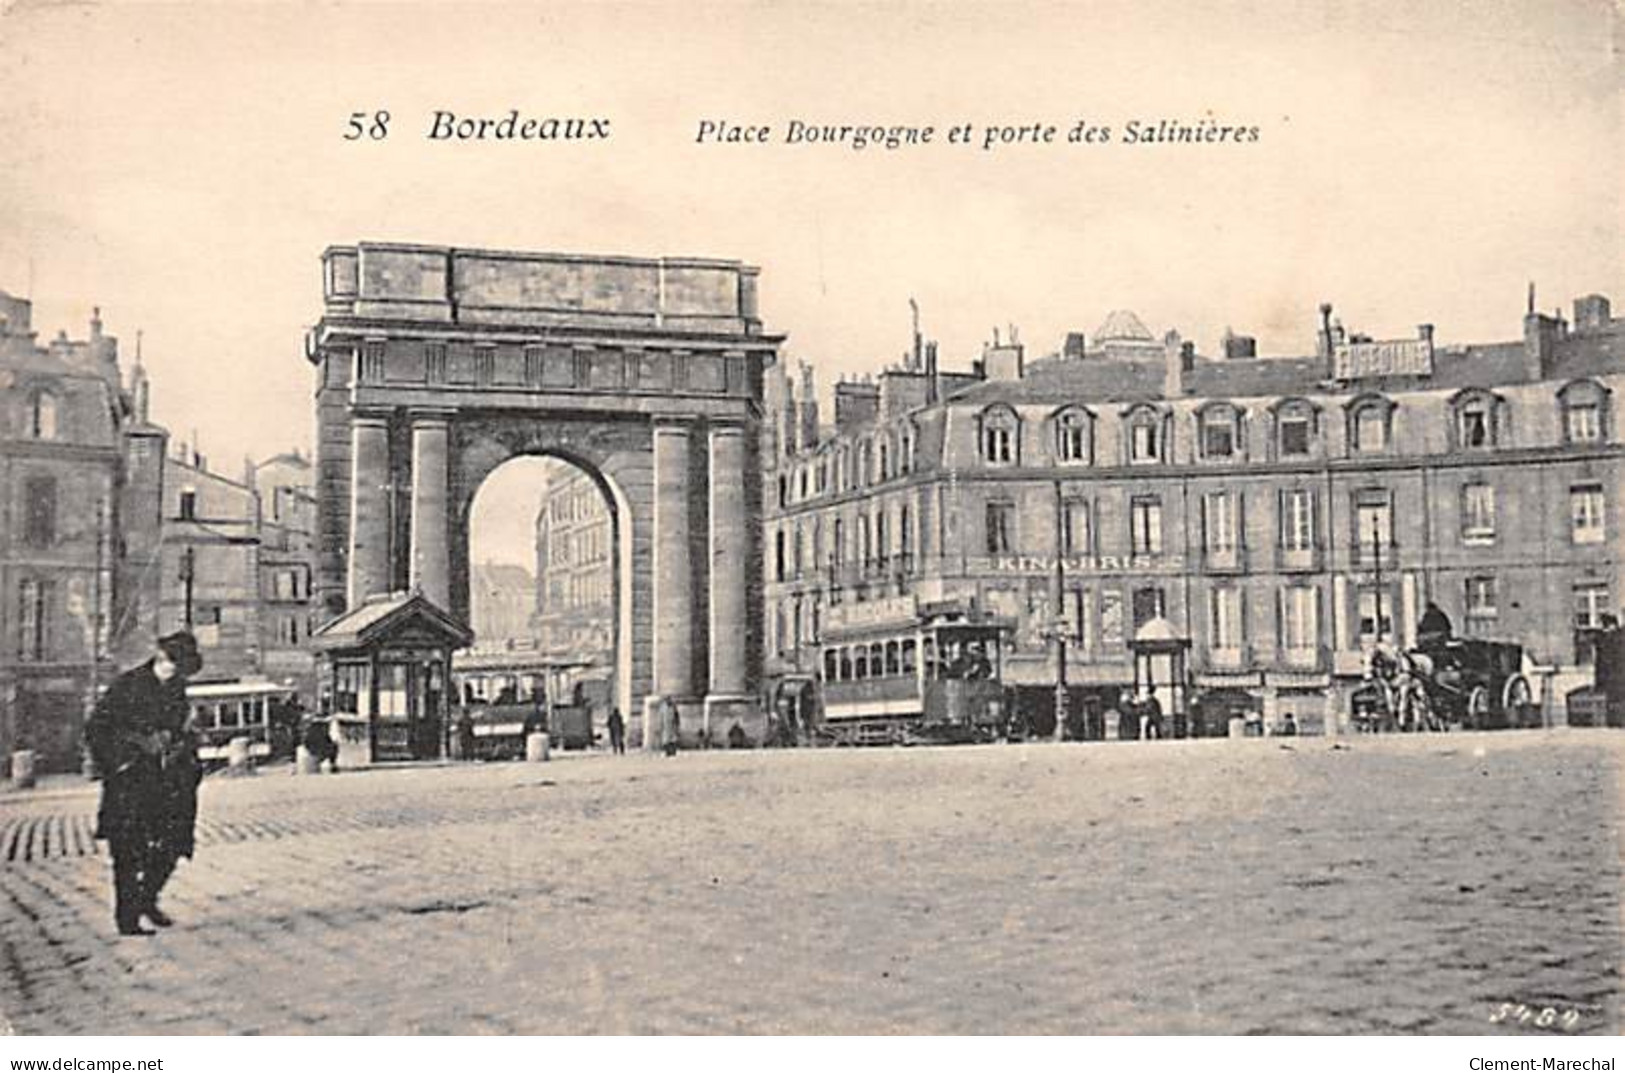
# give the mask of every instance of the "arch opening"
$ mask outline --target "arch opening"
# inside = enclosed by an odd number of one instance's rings
[[[465,602],[476,642],[457,656],[457,705],[474,720],[501,723],[524,717],[545,720],[556,746],[579,749],[610,741],[606,726],[612,709],[620,711],[625,726],[632,727],[633,682],[631,512],[624,492],[613,479],[588,461],[551,450],[517,454],[496,466],[474,487],[467,508],[466,568],[457,572],[466,583]],[[462,751],[501,753],[515,748],[474,740],[463,726]],[[483,738],[502,737],[481,727]]]

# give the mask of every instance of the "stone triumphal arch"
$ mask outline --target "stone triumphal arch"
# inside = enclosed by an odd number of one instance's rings
[[[369,599],[413,589],[461,622],[469,616],[468,524],[473,499],[486,475],[511,458],[532,454],[562,458],[585,470],[608,497],[614,524],[617,592],[616,701],[631,716],[659,695],[679,700],[686,732],[740,722],[755,739],[763,730],[756,703],[762,646],[758,592],[761,495],[758,460],[762,369],[775,360],[781,337],[765,334],[757,310],[757,269],[736,262],[686,258],[648,259],[509,252],[363,242],[325,250],[323,315],[307,339],[307,357],[318,368],[318,547],[314,596],[328,619],[358,608]]]

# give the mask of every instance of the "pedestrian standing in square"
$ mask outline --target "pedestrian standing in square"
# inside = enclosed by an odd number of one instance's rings
[[[189,723],[186,681],[203,667],[194,635],[181,631],[159,639],[153,658],[116,678],[100,700],[86,727],[86,740],[103,782],[96,837],[108,841],[113,863],[116,924],[121,935],[151,935],[142,918],[161,928],[173,922],[158,906],[158,897],[181,857],[192,857],[200,766],[196,755],[197,738]]]
[[[612,708],[607,720],[607,729],[613,754],[620,755],[625,753],[625,722],[617,706]]]

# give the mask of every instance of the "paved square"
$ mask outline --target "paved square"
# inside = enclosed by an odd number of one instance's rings
[[[1604,730],[1370,739],[1228,741],[571,757],[548,763],[381,770],[299,780],[280,773],[205,782],[198,859],[183,864],[165,899],[178,926],[150,940],[114,937],[105,848],[88,841],[93,789],[0,795],[0,1013],[17,1033],[807,1033],[1486,1032],[1505,1001],[1570,1013],[1573,1031],[1608,1033],[1619,1028],[1621,764],[1625,740]]]

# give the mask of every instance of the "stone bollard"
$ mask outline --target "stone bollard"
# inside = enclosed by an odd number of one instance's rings
[[[1229,737],[1234,738],[1243,738],[1246,734],[1246,720],[1242,717],[1233,717],[1229,719],[1227,731]]]
[[[550,739],[548,734],[543,732],[533,732],[526,737],[526,762],[544,762],[550,760]]]
[[[18,750],[11,755],[11,776],[14,786],[20,789],[26,789],[34,787],[36,783],[36,753],[31,750]]]
[[[250,757],[250,743],[247,737],[235,737],[230,740],[227,749],[228,768],[231,773],[238,775],[245,774],[249,771]]]
[[[314,775],[320,773],[320,763],[316,756],[305,746],[301,745],[296,748],[294,774],[299,775]]]

